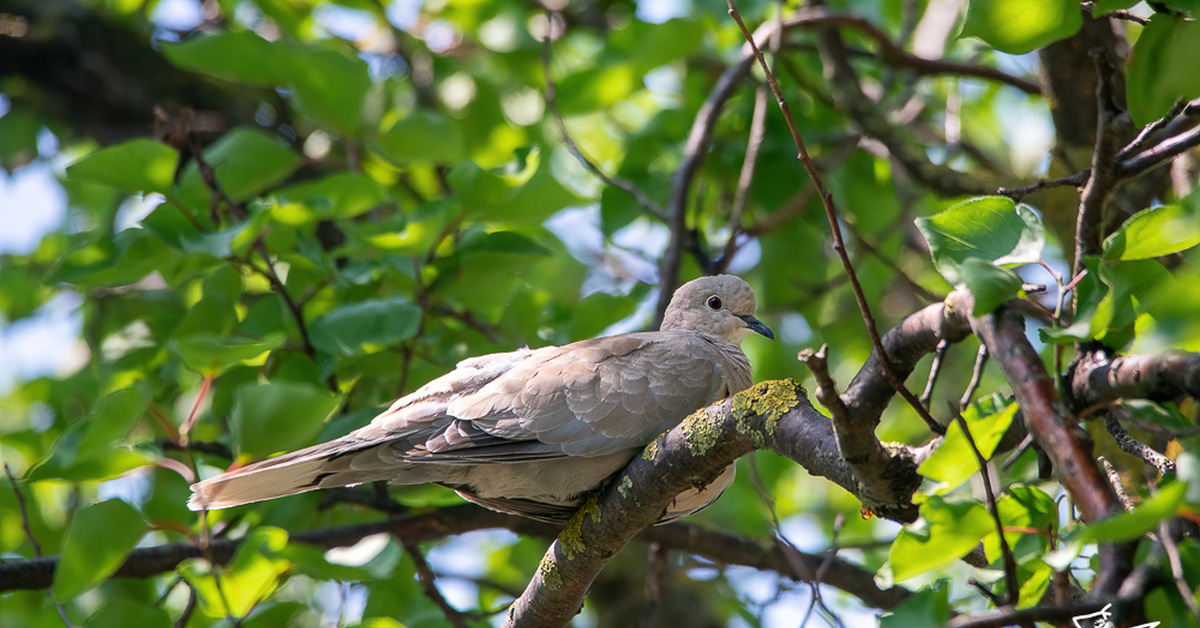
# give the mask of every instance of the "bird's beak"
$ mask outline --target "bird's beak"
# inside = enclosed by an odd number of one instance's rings
[[[737,317],[744,321],[749,329],[766,337],[773,340],[776,339],[771,329],[764,324],[755,317],[751,315],[745,315]]]

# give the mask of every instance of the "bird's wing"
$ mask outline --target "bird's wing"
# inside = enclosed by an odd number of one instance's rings
[[[463,361],[456,369],[401,399],[367,425],[339,439],[256,463],[193,485],[192,508],[230,506],[316,489],[381,480],[407,484],[441,481],[434,466],[525,462],[567,457],[602,456],[641,446],[714,398],[723,387],[723,358],[711,342],[696,334],[681,331],[638,333],[583,341],[564,346],[489,355]]]
[[[254,463],[194,484],[189,506],[193,509],[228,507],[333,486],[343,486],[389,478],[400,462],[398,451],[408,450],[451,425],[452,419],[444,410],[451,399],[475,392],[536,352],[527,348],[516,351],[475,357],[460,362],[454,370],[400,399],[368,425],[340,438]],[[414,478],[414,482],[431,481]]]
[[[426,443],[428,460],[451,459],[505,461],[527,455],[599,456],[642,446],[712,399],[723,386],[722,357],[709,341],[689,332],[652,332],[581,341],[533,356],[470,394],[455,397],[446,408],[453,421],[450,427]]]

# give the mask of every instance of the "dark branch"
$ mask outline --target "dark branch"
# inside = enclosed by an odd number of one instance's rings
[[[770,449],[800,464],[812,474],[826,477],[860,495],[861,491],[851,469],[837,456],[837,444],[831,422],[809,405],[802,388],[791,381],[763,382],[726,400],[698,411],[648,446],[643,455],[634,459],[602,492],[579,511],[544,556],[540,569],[511,608],[506,626],[550,626],[566,624],[576,612],[590,584],[609,559],[641,530],[655,523],[672,500],[685,489],[706,485],[738,457],[757,449]],[[917,513],[909,498],[920,482],[911,450],[899,446],[889,464],[893,490],[891,503],[866,504],[882,516],[911,522]]]

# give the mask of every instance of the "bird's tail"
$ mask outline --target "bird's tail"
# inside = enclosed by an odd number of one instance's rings
[[[352,438],[342,438],[251,464],[196,483],[191,486],[193,493],[188,502],[188,507],[193,510],[226,508],[300,493],[318,489],[353,485],[389,478],[396,470],[394,465],[389,474],[382,465],[370,465],[374,468],[358,468],[352,461],[367,450],[379,447],[379,442],[368,443]]]

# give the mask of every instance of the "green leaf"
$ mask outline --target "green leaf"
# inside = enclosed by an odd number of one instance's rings
[[[105,602],[86,622],[87,628],[170,628],[173,624],[169,614],[163,609],[147,603],[140,603],[127,599],[116,598]]]
[[[74,252],[52,276],[52,280],[86,286],[123,286],[134,283],[156,270],[163,268],[176,254],[148,229],[132,228],[117,233],[107,244],[111,246],[102,257],[96,259],[98,250],[91,247]]]
[[[287,63],[283,65],[285,74],[284,81],[293,87],[296,102],[300,110],[325,123],[344,134],[353,137],[362,135],[366,127],[364,116],[364,101],[371,84],[367,66],[365,62],[333,50],[318,48],[296,48],[288,52]]]
[[[355,217],[378,206],[387,198],[386,191],[377,183],[365,175],[342,172],[318,180],[284,188],[275,193],[281,203],[302,204],[303,210],[290,210],[286,215],[299,218],[281,219],[280,207],[272,208],[272,217],[288,224],[303,224],[318,220],[325,220]]]
[[[1077,282],[1075,289],[1078,303],[1077,312],[1071,325],[1064,328],[1038,328],[1039,337],[1043,342],[1063,344],[1072,343],[1092,339],[1092,322],[1100,303],[1110,290],[1102,280],[1099,270],[1100,264],[1098,256],[1088,256],[1083,257],[1083,267],[1088,273]]]
[[[1036,487],[1017,484],[1009,486],[1006,493],[997,499],[997,509],[1003,524],[1006,528],[1020,528],[1044,531],[1050,527],[1058,529],[1057,507],[1052,497],[1044,491]],[[1019,565],[1042,557],[1049,547],[1048,539],[1039,533],[1011,531],[1004,535]],[[997,561],[1001,555],[998,534],[992,533],[984,539],[985,554],[989,561]]]
[[[488,212],[494,207],[511,201],[523,186],[530,181],[540,165],[540,149],[533,147],[518,152],[515,160],[503,168],[490,170],[484,170],[472,161],[463,161],[453,167],[447,176],[451,189],[466,209],[479,213]]]
[[[1194,207],[1185,207],[1178,205],[1166,205],[1141,211],[1128,218],[1103,244],[1102,259],[1107,262],[1149,259],[1179,252],[1200,244],[1200,213],[1196,212]]]
[[[1094,17],[1099,17],[1111,13],[1115,11],[1129,9],[1142,0],[1097,0],[1094,4],[1092,13]]]
[[[27,476],[31,480],[58,479],[76,481],[108,479],[149,462],[148,456],[124,448],[123,443],[144,413],[151,397],[145,387],[139,385],[117,391],[101,399],[92,413],[70,426],[56,441],[49,456],[34,467]]]
[[[985,260],[977,258],[967,258],[958,268],[963,283],[974,296],[973,315],[980,316],[992,312],[1009,299],[1018,296],[1021,290],[1022,282],[1019,276],[1009,270],[999,267]]]
[[[954,563],[978,544],[993,528],[994,524],[986,508],[977,500],[957,498],[944,498],[933,494],[920,507],[922,518],[916,525],[906,526],[900,531],[892,545],[889,556],[894,579],[899,582]]]
[[[107,578],[118,568],[146,531],[147,526],[138,511],[128,504],[117,498],[87,505],[76,513],[68,525],[62,551],[55,569],[51,591],[53,598],[59,602],[64,602],[97,585]]]
[[[949,622],[953,608],[949,601],[950,588],[946,580],[939,580],[934,583],[918,590],[894,608],[880,617],[879,628],[941,628]]]
[[[148,139],[136,139],[102,149],[85,156],[67,168],[67,175],[74,179],[114,187],[130,193],[141,192],[169,192],[172,188],[179,155],[173,147]]]
[[[1082,11],[1078,2],[1071,0],[970,0],[967,15],[960,37],[975,36],[1001,51],[1011,54],[1024,54],[1073,35],[1082,26]]]
[[[465,243],[459,250],[464,254],[483,252],[502,253],[520,255],[527,255],[547,257],[551,254],[548,249],[522,234],[512,231],[492,231],[483,234]]]
[[[292,565],[282,554],[287,549],[288,533],[278,527],[260,526],[252,529],[238,549],[228,566],[214,569],[206,560],[192,559],[180,565],[179,572],[195,589],[203,613],[209,617],[223,619],[230,617],[243,618],[279,587],[282,577]]]
[[[281,83],[281,64],[288,51],[279,44],[266,41],[253,32],[243,31],[193,37],[182,43],[161,43],[163,52],[170,61],[180,68],[195,71],[226,80],[262,86],[274,86]]]
[[[253,458],[261,458],[277,452],[294,449],[311,444],[320,432],[324,422],[338,407],[341,399],[324,388],[312,384],[284,381],[277,381],[266,384],[248,383],[238,387],[234,392],[230,424],[235,450],[239,455],[248,455]]]
[[[954,420],[950,425],[942,443],[918,469],[918,473],[942,485],[936,490],[940,494],[956,488],[979,471],[980,467],[974,453],[962,432],[959,422]],[[1019,407],[1015,401],[997,410],[984,414],[989,408],[976,404],[968,408],[963,415],[980,452],[986,459],[990,458],[999,442],[1009,427]]]
[[[309,328],[312,343],[318,350],[347,356],[373,352],[387,346],[413,337],[419,328],[422,315],[421,308],[402,298],[383,300],[372,300],[344,305],[313,321]]]
[[[1100,266],[1099,271],[1101,280],[1111,288],[1097,306],[1091,321],[1091,336],[1112,348],[1121,348],[1132,339],[1136,319],[1152,305],[1152,298],[1159,287],[1173,280],[1169,272],[1158,262],[1151,260],[1137,260]]]
[[[630,51],[629,60],[636,64],[642,73],[686,57],[703,45],[705,27],[703,23],[691,18],[676,18],[658,24],[654,24],[633,19],[627,27],[610,32],[607,36],[609,47],[620,50]],[[645,42],[653,42],[654,46],[647,46]]]
[[[210,333],[198,333],[178,338],[172,338],[169,344],[170,349],[178,355],[189,368],[206,375],[216,375],[237,364],[260,357],[264,353],[272,350],[282,345],[286,338],[282,332],[269,335],[260,340],[232,337],[226,337]]]
[[[1124,399],[1119,402],[1121,407],[1128,411],[1136,418],[1146,422],[1160,425],[1170,430],[1184,430],[1192,428],[1196,425],[1181,412],[1175,404],[1168,402],[1159,403],[1143,399]]]
[[[1160,522],[1177,514],[1186,494],[1187,482],[1173,482],[1161,486],[1158,494],[1145,500],[1133,510],[1106,518],[1087,527],[1084,536],[1086,542],[1126,541],[1134,539],[1156,528]]]
[[[226,194],[236,202],[243,202],[274,186],[288,177],[301,163],[301,158],[274,138],[258,130],[239,128],[227,133],[204,152],[205,161],[214,169],[216,180]],[[186,168],[180,186],[180,194],[190,206],[207,207],[210,193],[194,163]]]
[[[459,126],[453,119],[435,111],[419,110],[401,118],[376,140],[374,145],[388,160],[400,165],[415,164],[457,164],[465,159],[465,142]]]
[[[627,64],[611,64],[587,69],[568,76],[559,83],[557,91],[560,108],[564,116],[576,116],[601,111],[607,111],[618,102],[626,98],[641,86],[640,76],[636,74],[633,67]]]
[[[1033,569],[1029,569],[1025,566],[1017,572],[1020,580],[1017,608],[1028,608],[1036,605],[1043,597],[1053,575],[1053,569],[1048,565],[1039,561],[1032,562]]]
[[[1190,64],[1180,61],[1200,57],[1200,22],[1190,21],[1160,13],[1152,16],[1149,24],[1145,26],[1134,46],[1128,62],[1126,90],[1126,98],[1130,113],[1138,126],[1144,125],[1166,114],[1177,99],[1190,100],[1200,96],[1200,75],[1190,69]]]
[[[1044,229],[1032,211],[1023,206],[1017,206],[1008,197],[992,196],[973,199],[955,205],[943,212],[928,218],[917,218],[916,224],[930,246],[934,263],[940,273],[953,285],[963,282],[961,266],[967,259],[976,258],[1004,267],[1009,267],[1038,262],[1044,243]]]

